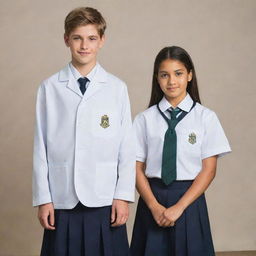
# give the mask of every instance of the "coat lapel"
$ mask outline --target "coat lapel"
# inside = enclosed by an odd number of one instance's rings
[[[66,87],[78,95],[82,98],[83,96],[77,83],[75,80],[73,75],[69,67],[69,64],[67,64],[59,73],[59,80],[60,82],[64,82],[66,83]]]
[[[98,64],[96,65],[98,65],[96,73],[89,85],[89,86],[86,91],[83,97],[83,100],[86,100],[94,95],[100,90],[106,86],[107,78],[107,74],[105,70]]]
[[[96,65],[98,65],[96,73],[84,95],[83,96],[78,85],[74,78],[74,77],[70,69],[68,63],[59,73],[59,80],[60,82],[64,82],[66,83],[66,87],[78,95],[85,100],[86,100],[95,94],[106,85],[107,79],[107,72],[98,64]]]

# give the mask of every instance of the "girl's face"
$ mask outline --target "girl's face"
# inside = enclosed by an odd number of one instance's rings
[[[165,60],[160,64],[158,73],[157,77],[159,85],[165,96],[168,101],[173,100],[175,100],[175,102],[179,102],[183,100],[185,98],[186,94],[186,90],[188,82],[192,80],[192,71],[188,72],[186,68],[183,63],[177,60],[168,59],[166,60]]]

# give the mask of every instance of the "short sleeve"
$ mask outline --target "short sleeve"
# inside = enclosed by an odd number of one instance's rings
[[[144,116],[141,114],[140,114],[136,116],[134,121],[133,124],[133,128],[135,133],[136,147],[136,160],[141,162],[145,162],[147,157],[147,144],[146,129]]]
[[[217,155],[219,157],[223,156],[228,153],[231,152],[231,149],[228,141],[223,129],[217,116],[213,111],[210,111],[205,118],[204,123],[204,134],[202,144],[202,159]]]

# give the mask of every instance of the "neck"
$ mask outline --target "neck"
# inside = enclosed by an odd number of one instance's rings
[[[95,66],[96,65],[96,61],[95,61],[91,63],[85,64],[81,64],[73,60],[72,59],[72,64],[79,72],[82,76],[86,77],[91,71]]]
[[[170,103],[173,108],[176,108],[179,104],[186,96],[187,94],[183,95],[182,95],[179,97],[172,98],[165,95],[165,97],[169,103]]]

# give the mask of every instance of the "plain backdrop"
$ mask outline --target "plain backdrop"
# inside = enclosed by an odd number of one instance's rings
[[[202,104],[214,110],[218,115],[229,139],[233,152],[219,161],[217,176],[207,192],[208,206],[216,251],[256,250],[256,205],[255,200],[256,188],[255,159],[256,155],[255,144],[256,132],[255,128],[256,64],[256,15],[256,0],[137,0],[92,0],[88,1],[68,0],[43,1],[33,0],[6,1],[0,0],[0,47],[1,51],[0,66],[0,109],[1,113],[0,138],[0,172],[0,255],[37,255],[41,246],[42,230],[37,220],[37,210],[32,208],[31,196],[32,151],[35,99],[37,88],[41,81],[61,69],[70,59],[70,54],[63,41],[63,25],[65,17],[70,10],[79,6],[89,6],[99,9],[107,21],[106,43],[99,56],[99,62],[110,72],[118,76],[128,84],[133,116],[146,108],[149,101],[154,58],[160,49],[166,46],[177,45],[185,48],[191,55],[196,68]],[[131,215],[128,225],[129,236],[130,236],[136,207],[136,203],[131,206]]]

